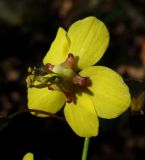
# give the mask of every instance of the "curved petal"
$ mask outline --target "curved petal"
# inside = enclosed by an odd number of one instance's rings
[[[69,43],[68,39],[66,35],[66,31],[63,28],[59,27],[56,37],[51,46],[49,50],[43,60],[44,65],[48,63],[50,63],[54,65],[57,65],[65,61],[66,58],[68,53],[69,47]]]
[[[127,86],[124,82],[120,75],[114,71],[106,67],[100,66],[95,66],[84,70],[80,73],[83,76],[88,76],[92,82],[92,86],[88,88],[93,92],[93,94],[92,99],[94,103],[96,111],[98,115],[99,116],[103,118],[108,118],[108,119],[117,117],[126,110],[129,106],[131,102],[131,99],[128,87]]]
[[[68,123],[74,132],[78,135],[82,137],[89,137],[98,135],[98,130],[99,124],[98,119],[96,113],[94,109],[94,106],[89,96],[84,93],[81,95],[77,95],[77,99],[76,103],[72,102],[73,103],[66,103],[64,110],[65,117]]]
[[[78,68],[83,69],[85,68],[93,65],[100,60],[100,59],[103,55],[105,51],[108,46],[109,40],[109,33],[106,27],[103,22],[102,22],[95,17],[87,17],[87,18],[80,20],[72,24],[69,29],[67,34],[70,40],[70,46],[69,53],[71,53],[75,55],[77,57],[78,55],[79,59],[78,64]]]
[[[28,88],[28,108],[31,109],[36,109],[52,113],[55,113],[60,110],[63,106],[65,102],[65,97],[62,92],[57,91],[53,91],[49,90],[46,86],[46,88],[40,88],[42,89],[34,88]],[[45,116],[43,115],[37,115],[40,116]]]
[[[34,158],[33,154],[29,152],[30,153],[25,154],[23,158],[23,160],[34,160]]]

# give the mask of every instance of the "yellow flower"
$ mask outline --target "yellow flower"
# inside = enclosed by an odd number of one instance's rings
[[[23,160],[34,160],[34,157],[32,153],[29,152],[26,154],[25,155],[23,158]]]
[[[35,87],[28,87],[28,107],[31,109],[37,109],[45,111],[52,113],[57,113],[64,105],[64,113],[66,120],[74,132],[78,135],[82,137],[89,137],[98,135],[98,128],[99,126],[98,117],[100,117],[108,119],[117,117],[125,111],[129,107],[131,100],[129,90],[127,86],[124,82],[120,75],[114,71],[106,67],[102,66],[91,66],[100,60],[108,46],[109,40],[109,34],[107,29],[103,22],[94,17],[88,17],[72,24],[67,33],[63,28],[59,28],[55,39],[46,55],[43,60],[43,63],[47,69],[51,73],[44,76],[35,76],[36,78],[28,76],[27,81],[31,81]],[[48,77],[52,73],[57,75]]]

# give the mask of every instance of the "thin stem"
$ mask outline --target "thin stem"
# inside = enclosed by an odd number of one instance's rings
[[[8,121],[9,120],[18,115],[22,113],[29,112],[33,112],[37,114],[43,114],[49,116],[47,117],[52,117],[57,119],[60,120],[65,121],[65,119],[64,118],[59,116],[45,111],[34,109],[26,109],[19,111],[15,113],[14,113],[8,117]]]
[[[64,118],[51,113],[45,111],[34,109],[27,109],[29,110],[25,110],[25,112],[34,112],[38,114],[42,114],[47,115],[51,117],[55,118],[59,120],[65,121],[65,119]]]
[[[82,160],[87,160],[88,150],[89,148],[90,138],[86,137],[84,141],[84,143],[82,155]]]

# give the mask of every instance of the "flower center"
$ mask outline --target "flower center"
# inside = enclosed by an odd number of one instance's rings
[[[34,87],[39,88],[48,87],[49,90],[58,90],[64,93],[66,97],[66,101],[69,103],[73,101],[75,101],[76,97],[75,94],[80,91],[82,92],[85,89],[92,84],[89,78],[80,76],[79,73],[76,72],[76,61],[74,56],[72,55],[74,54],[68,54],[68,56],[66,60],[62,63],[58,65],[53,65],[49,63],[44,66],[40,68],[33,67],[35,68],[33,69],[29,68],[28,73],[29,71],[29,76],[27,77],[27,81],[28,87]]]

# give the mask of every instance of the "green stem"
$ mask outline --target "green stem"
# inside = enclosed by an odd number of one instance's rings
[[[90,138],[86,137],[84,141],[84,143],[82,155],[82,160],[87,160],[88,151],[90,140]]]

